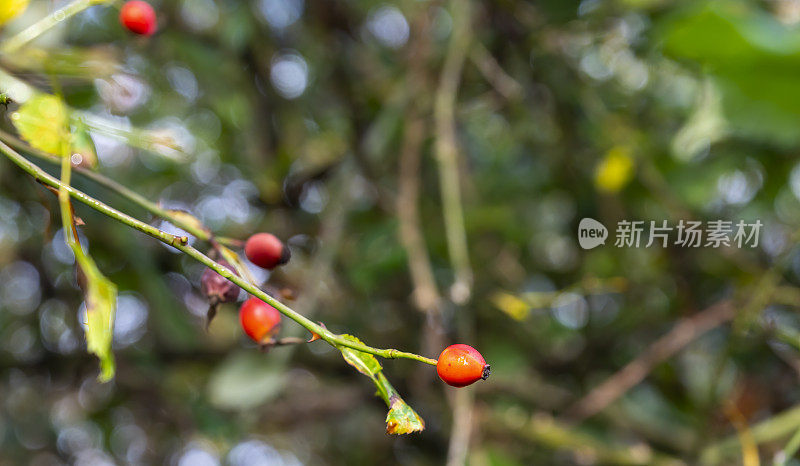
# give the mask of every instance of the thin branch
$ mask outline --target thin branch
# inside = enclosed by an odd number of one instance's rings
[[[455,130],[454,111],[462,71],[471,40],[470,22],[471,12],[469,0],[452,0],[450,11],[453,18],[453,29],[434,103],[434,116],[437,135],[435,147],[439,168],[440,185],[448,249],[455,273],[455,282],[451,290],[451,296],[455,302],[462,304],[468,301],[471,294],[472,280],[472,273],[469,261],[460,186],[459,185],[458,150]]]
[[[171,223],[203,241],[209,241],[213,239],[218,242],[230,246],[239,246],[241,241],[234,239],[214,236],[211,232],[183,220],[168,210],[161,207],[143,196],[98,172],[80,166],[72,167],[74,171],[100,185],[115,192],[121,196],[156,216],[167,220]],[[61,164],[60,159],[53,155],[34,148],[5,131],[0,130],[0,139],[13,148],[17,149],[53,164]]]
[[[633,387],[642,381],[655,366],[669,358],[700,336],[734,318],[735,314],[733,304],[726,300],[717,303],[706,309],[690,317],[682,319],[666,334],[657,340],[644,352],[620,370],[596,387],[592,391],[577,402],[567,412],[566,417],[576,421],[580,421],[596,414],[604,409]]]
[[[483,44],[476,41],[470,52],[470,59],[476,66],[489,84],[491,84],[502,96],[508,100],[515,100],[521,97],[524,92],[522,85],[504,71],[497,61],[490,53]]]
[[[643,443],[631,445],[605,438],[599,438],[592,434],[559,421],[544,413],[535,413],[527,419],[523,413],[509,413],[505,415],[491,414],[487,420],[489,429],[500,431],[504,434],[509,431],[529,442],[554,450],[567,450],[580,457],[593,459],[592,463],[602,464],[664,466],[685,466],[684,462],[676,458],[655,452],[647,445]]]
[[[117,210],[94,198],[72,187],[64,185],[58,180],[31,162],[4,143],[0,141],[0,150],[13,162],[38,181],[53,188],[67,190],[70,196],[103,214],[176,248],[219,274],[261,300],[273,306],[286,316],[335,347],[347,347],[370,354],[389,359],[401,358],[415,360],[436,366],[437,361],[423,356],[394,349],[378,349],[363,344],[350,341],[329,331],[322,325],[315,323],[282,303],[254,285],[235,274],[228,268],[221,265],[188,244],[188,238],[171,235]]]

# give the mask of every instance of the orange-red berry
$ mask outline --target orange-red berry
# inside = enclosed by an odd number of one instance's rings
[[[281,315],[279,311],[272,306],[257,298],[252,297],[243,303],[240,309],[240,323],[245,333],[252,339],[260,344],[266,343],[269,339],[279,331]]]
[[[157,23],[156,14],[151,5],[144,1],[140,0],[132,0],[125,3],[121,9],[119,18],[122,25],[133,33],[144,35],[151,35],[157,30]]]
[[[251,236],[245,243],[245,253],[248,259],[257,266],[267,269],[272,269],[279,265],[282,265],[288,262],[290,258],[290,249],[286,246],[275,236],[269,233],[258,233]]]
[[[488,379],[490,372],[490,367],[479,352],[471,346],[463,344],[455,344],[446,348],[439,357],[437,364],[437,372],[440,378],[446,383],[455,387],[463,387],[471,384],[480,379]]]

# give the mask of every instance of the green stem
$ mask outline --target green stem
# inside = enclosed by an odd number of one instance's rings
[[[167,220],[171,223],[203,241],[209,241],[213,239],[222,244],[229,246],[240,246],[240,241],[235,239],[215,236],[208,231],[186,222],[162,207],[134,191],[107,177],[95,171],[82,167],[74,167],[74,171],[102,186],[113,191],[154,215]],[[56,164],[62,163],[58,157],[36,149],[4,131],[0,130],[0,139],[15,149],[23,151],[45,161]]]
[[[437,361],[423,356],[394,349],[378,349],[363,344],[350,341],[329,331],[322,325],[315,323],[282,303],[254,285],[250,283],[188,244],[187,238],[174,236],[119,211],[88,195],[70,186],[65,185],[1,141],[0,150],[13,162],[39,182],[57,189],[66,190],[70,196],[103,214],[176,248],[201,263],[205,265],[254,296],[271,305],[306,329],[335,347],[347,347],[370,354],[389,359],[401,358],[414,360],[436,366]]]
[[[0,52],[7,54],[15,52],[47,31],[55,26],[89,7],[99,3],[103,3],[105,0],[74,0],[62,8],[55,11],[8,39],[0,48]]]

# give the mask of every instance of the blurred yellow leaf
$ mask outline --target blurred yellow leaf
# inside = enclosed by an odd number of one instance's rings
[[[611,193],[617,192],[626,186],[633,176],[634,170],[634,163],[628,148],[617,146],[608,151],[603,159],[598,165],[595,172],[595,185],[599,190]]]
[[[29,3],[29,0],[3,0],[0,4],[0,26],[1,26],[22,13],[27,7]]]
[[[236,252],[220,244],[219,249],[223,257],[228,263],[232,265],[238,275],[255,286],[258,286],[255,279],[247,266]],[[207,228],[201,224],[202,229],[207,230]]]
[[[514,295],[503,292],[497,292],[490,298],[493,304],[499,309],[511,317],[516,320],[521,321],[527,318],[530,312],[531,306],[525,301]]]
[[[22,138],[26,140],[32,147],[55,155],[62,156],[62,144],[64,140],[70,138],[68,131],[68,115],[66,107],[62,100],[56,96],[45,94],[39,94],[26,101],[12,116],[12,122]]]

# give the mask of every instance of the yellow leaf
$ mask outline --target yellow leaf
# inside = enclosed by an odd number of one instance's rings
[[[66,107],[61,99],[55,96],[46,94],[41,94],[33,97],[23,104],[12,116],[12,122],[22,138],[26,140],[32,147],[55,155],[62,156],[62,145],[65,141],[70,142],[68,130],[68,115]]]
[[[595,171],[595,184],[598,189],[605,192],[614,193],[619,191],[626,186],[633,176],[634,172],[634,162],[628,149],[620,146],[616,146],[608,151],[603,159],[598,165]]]
[[[511,294],[503,292],[496,292],[491,298],[492,303],[499,309],[514,319],[520,321],[524,320],[529,315],[531,307],[527,302]]]
[[[29,3],[29,0],[3,0],[0,4],[0,26],[6,23],[23,12],[27,7]]]

